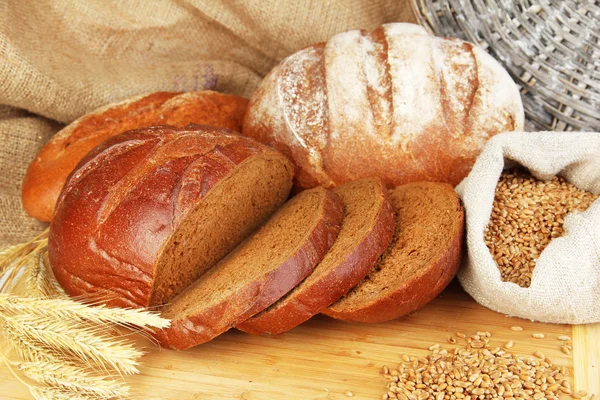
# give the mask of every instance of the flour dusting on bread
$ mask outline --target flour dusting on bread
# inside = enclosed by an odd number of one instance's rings
[[[395,34],[393,29],[389,30],[388,24],[384,27],[388,44],[388,57],[392,78],[394,113],[392,128],[392,134],[393,144],[399,144],[404,152],[412,152],[410,148],[419,135],[425,132],[425,128],[438,121],[443,120],[440,104],[437,74],[434,68],[431,44],[432,37],[421,35]]]
[[[325,89],[325,77],[322,69],[323,47],[310,47],[291,56],[284,61],[280,67],[278,86],[279,100],[282,105],[283,116],[290,133],[307,152],[307,159],[310,165],[319,173],[326,175],[323,169],[322,151],[328,142],[329,132],[327,100],[327,95]]]
[[[367,46],[361,31],[355,30],[336,35],[329,40],[325,49],[326,84],[328,95],[328,101],[332,141],[347,140],[356,130],[368,135],[374,128],[370,106],[367,95],[366,78],[364,68]]]
[[[524,113],[518,88],[497,61],[473,45],[458,39],[439,38],[429,35],[424,28],[416,25],[392,23],[383,25],[372,32],[353,30],[335,35],[326,42],[309,47],[293,55],[271,73],[280,77],[280,84],[273,89],[273,77],[268,77],[256,93],[248,110],[243,133],[272,145],[292,157],[297,167],[296,184],[300,189],[323,185],[332,186],[367,177],[379,176],[389,187],[416,181],[438,181],[456,185],[467,175],[487,140],[498,133],[522,129]],[[294,101],[274,101],[272,90],[277,91],[277,97]],[[315,75],[314,65],[321,65],[324,70]],[[286,115],[287,123],[281,123],[282,115]],[[316,57],[306,61],[308,53]]]

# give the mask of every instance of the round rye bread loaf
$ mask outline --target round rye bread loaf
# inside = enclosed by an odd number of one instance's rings
[[[156,332],[155,336],[164,347],[183,350],[208,341],[268,307],[290,291],[312,272],[328,251],[338,236],[344,214],[342,199],[332,191],[320,187],[305,191],[294,197],[282,207],[258,230],[198,280],[163,308],[161,315],[171,320],[171,327]]]
[[[484,51],[462,40],[429,36],[423,28],[413,24],[391,23],[382,26],[372,32],[354,30],[335,35],[326,43],[315,44],[288,57],[270,72],[252,97],[244,120],[243,133],[280,150],[294,161],[297,168],[295,185],[300,189],[323,185],[327,187],[362,178],[379,176],[389,188],[415,181],[445,182],[456,185],[466,176],[489,138],[504,131],[523,130],[524,112],[518,88],[500,64]]]
[[[333,246],[311,274],[284,297],[264,311],[236,326],[237,329],[254,334],[277,334],[290,330],[320,312],[344,295],[370,272],[379,257],[387,248],[392,238],[395,228],[394,212],[385,187],[379,178],[371,178],[350,182],[333,189],[342,199],[344,204],[344,218],[341,230]]]
[[[464,211],[458,196],[450,184],[418,182],[400,186],[390,191],[391,201],[396,214],[396,226],[394,235],[388,248],[381,256],[375,266],[365,279],[352,289],[343,297],[321,313],[342,320],[370,323],[382,322],[394,319],[409,313],[423,306],[437,296],[450,282],[457,272],[463,253]]]
[[[210,91],[184,93],[172,92],[158,92],[129,99],[103,107],[88,114],[71,123],[60,131],[43,147],[29,166],[22,185],[22,203],[25,210],[30,216],[47,222],[51,220],[57,199],[67,177],[83,157],[96,146],[108,138],[132,129],[158,125],[168,125],[183,127],[191,123],[232,129],[239,132],[248,101],[246,98]]]
[[[56,279],[68,294],[103,301],[112,306],[143,307],[159,305],[169,301],[232,250],[272,215],[286,200],[292,187],[293,167],[290,161],[280,153],[251,139],[224,128],[192,125],[182,129],[169,126],[161,126],[134,130],[110,138],[95,148],[83,158],[69,177],[60,195],[50,227],[48,244],[49,258]]]

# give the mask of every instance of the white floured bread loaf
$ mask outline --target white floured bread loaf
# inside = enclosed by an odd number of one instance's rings
[[[503,131],[521,130],[525,121],[519,90],[506,71],[488,54],[471,44],[460,40],[433,37],[418,25],[395,23],[382,26],[372,32],[353,30],[333,36],[328,42],[310,46],[288,57],[267,76],[251,100],[244,122],[244,134],[279,149],[292,158],[297,166],[296,184],[301,188],[323,185],[332,186],[364,177],[380,176],[389,187],[414,181],[435,181],[457,184],[468,174],[475,159],[489,138]]]

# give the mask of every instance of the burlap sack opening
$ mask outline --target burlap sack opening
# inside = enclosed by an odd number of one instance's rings
[[[535,177],[544,180],[559,176],[578,187],[596,194],[600,193],[600,133],[512,132],[498,135],[489,141],[470,173],[456,189],[465,206],[468,257],[466,263],[459,272],[458,277],[465,290],[479,303],[493,310],[510,315],[543,322],[576,324],[600,322],[600,226],[600,200],[595,201],[585,212],[569,214],[565,220],[565,233],[563,237],[553,239],[541,254],[534,269],[530,288],[524,288],[510,282],[502,282],[498,267],[484,241],[484,231],[490,219],[496,186],[503,169],[520,165],[528,168]]]
[[[314,43],[325,41],[334,34],[352,29],[372,30],[387,22],[415,22],[409,0],[338,0],[276,1],[222,0],[154,1],[134,0],[126,2],[98,0],[75,2],[62,0],[0,2],[0,247],[30,239],[45,227],[26,215],[20,204],[20,185],[27,167],[39,149],[60,126],[56,121],[66,124],[101,106],[137,95],[158,91],[186,91],[210,89],[249,97],[269,70],[289,54]]]

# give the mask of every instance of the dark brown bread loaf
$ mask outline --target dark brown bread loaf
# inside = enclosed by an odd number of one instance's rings
[[[390,246],[367,277],[344,297],[324,311],[326,315],[343,320],[373,323],[394,319],[420,308],[439,294],[453,278],[460,264],[463,246],[464,212],[458,197],[450,185],[437,183],[413,183],[398,187],[390,192],[392,203],[396,213],[396,230]]]
[[[43,221],[50,221],[58,197],[68,175],[85,155],[97,145],[110,137],[129,130],[156,125],[172,125],[178,127],[183,127],[191,123],[221,127],[241,131],[241,125],[248,101],[246,98],[210,91],[182,93],[160,92],[134,98],[107,106],[86,115],[70,124],[55,135],[40,151],[28,168],[22,187],[22,201],[25,211],[33,217]]]
[[[343,215],[343,205],[341,199],[334,192],[321,188],[316,188],[297,195],[287,203],[263,226],[214,267],[163,309],[162,315],[172,320],[170,328],[157,332],[156,337],[164,347],[182,350],[206,342],[271,305],[302,281],[325,255],[339,233]]]
[[[308,47],[288,57],[265,78],[251,99],[243,126],[243,133],[280,150],[294,161],[297,167],[296,184],[303,189],[317,185],[331,186],[366,177],[380,176],[389,187],[416,181],[434,181],[458,184],[469,172],[476,158],[489,138],[503,131],[523,130],[524,113],[518,88],[497,61],[476,46],[460,40],[432,37],[419,25],[393,23],[384,25],[372,32],[354,30],[335,35],[327,42]]]
[[[386,249],[392,238],[395,227],[394,212],[385,187],[379,178],[371,178],[347,183],[338,187],[334,190],[344,201],[344,218],[341,230],[334,244],[324,258],[308,277],[280,300],[264,311],[236,326],[236,328],[252,334],[278,334],[289,330],[307,320],[337,300],[363,279],[373,267],[378,258]]]
[[[162,126],[131,131],[108,139],[85,156],[70,176],[59,198],[49,234],[49,259],[57,280],[69,295],[84,295],[89,298],[106,300],[112,306],[143,307],[164,304],[188,286],[263,223],[286,200],[292,185],[293,167],[286,157],[264,145],[229,130],[203,126],[190,126],[184,129]]]

